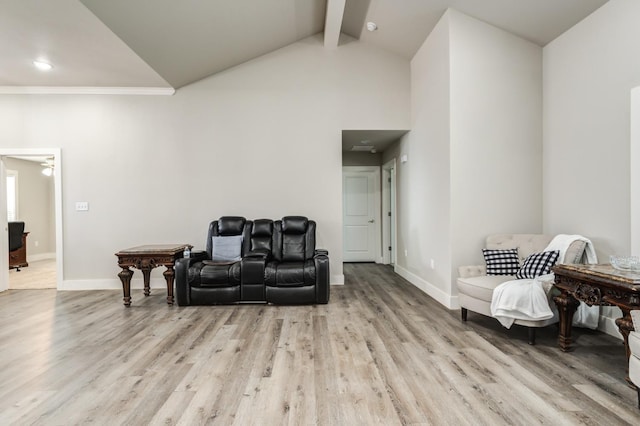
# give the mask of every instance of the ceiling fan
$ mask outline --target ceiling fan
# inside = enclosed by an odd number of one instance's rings
[[[53,176],[55,164],[53,156],[49,158],[46,158],[44,163],[39,164],[43,166],[42,173],[43,175],[48,176]]]

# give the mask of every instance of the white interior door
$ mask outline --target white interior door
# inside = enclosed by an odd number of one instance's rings
[[[348,262],[372,262],[377,261],[379,244],[379,211],[380,204],[379,200],[380,172],[378,167],[343,167],[343,174],[343,261]]]

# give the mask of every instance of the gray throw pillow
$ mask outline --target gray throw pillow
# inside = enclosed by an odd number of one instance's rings
[[[241,260],[241,249],[243,238],[241,234],[237,236],[212,236],[212,260],[222,262],[232,262]]]

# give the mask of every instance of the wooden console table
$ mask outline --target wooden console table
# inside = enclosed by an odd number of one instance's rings
[[[163,244],[159,245],[144,245],[122,250],[115,254],[118,258],[118,265],[123,269],[118,275],[123,285],[124,301],[124,305],[128,307],[131,303],[130,288],[130,283],[133,272],[129,268],[134,267],[142,271],[144,282],[144,296],[150,296],[150,274],[152,269],[159,266],[165,266],[167,269],[163,274],[166,280],[167,286],[167,303],[172,305],[174,301],[173,293],[174,271],[174,265],[176,260],[183,257],[183,252],[186,247],[192,248],[194,246],[187,244]]]
[[[573,264],[562,264],[551,268],[555,275],[555,285],[562,293],[553,298],[558,308],[560,318],[558,342],[561,349],[568,352],[571,348],[571,336],[573,316],[581,300],[589,305],[616,306],[622,310],[623,316],[615,321],[624,339],[627,359],[630,355],[628,344],[628,338],[629,332],[635,330],[630,316],[630,310],[640,309],[640,273],[617,270],[608,264],[591,265]]]

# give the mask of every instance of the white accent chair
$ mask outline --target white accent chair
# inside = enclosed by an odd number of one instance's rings
[[[468,310],[491,317],[491,306],[493,291],[496,287],[504,282],[516,279],[514,275],[486,275],[486,265],[475,265],[473,266],[462,266],[458,268],[459,276],[457,284],[462,321],[466,321]],[[496,234],[487,236],[485,248],[490,249],[510,249],[517,248],[521,265],[525,258],[531,254],[543,251],[549,244],[554,236],[538,234]],[[535,321],[517,319],[514,323],[528,327],[529,344],[535,345],[535,328],[546,326],[558,322],[558,316],[555,304],[551,299],[552,282],[545,284],[545,289],[550,300],[550,306],[555,314],[551,319]],[[565,255],[564,263],[583,263],[586,244],[582,241],[576,241],[570,245]]]

